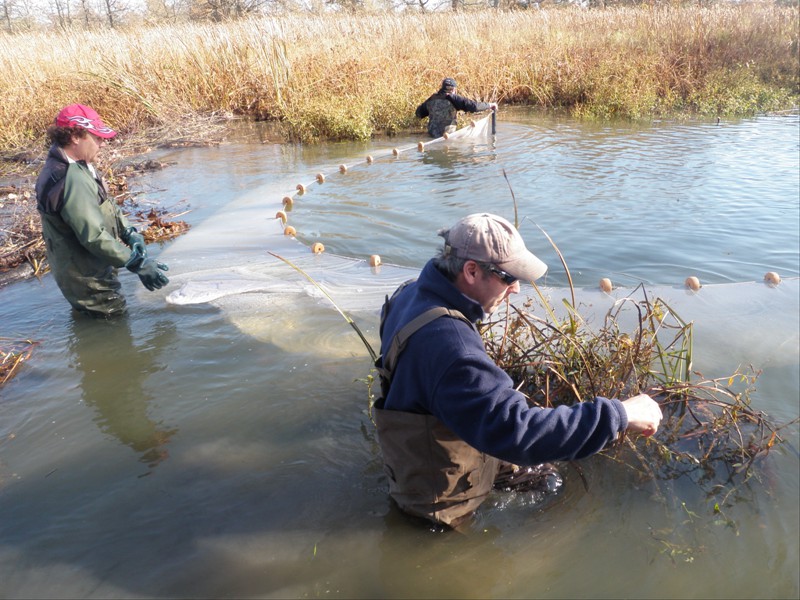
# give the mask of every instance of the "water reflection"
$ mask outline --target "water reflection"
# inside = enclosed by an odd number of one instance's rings
[[[96,320],[73,312],[69,345],[73,364],[81,374],[81,387],[85,404],[95,411],[94,421],[102,432],[114,437],[139,455],[139,460],[152,469],[169,456],[166,445],[178,429],[166,427],[149,416],[149,407],[155,396],[145,385],[149,375],[165,368],[157,357],[176,338],[175,323],[155,323],[153,332],[141,347],[135,346],[128,317],[111,320]]]

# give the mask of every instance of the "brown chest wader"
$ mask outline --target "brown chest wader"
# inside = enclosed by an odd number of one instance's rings
[[[382,395],[375,405],[374,414],[378,437],[384,460],[384,469],[389,479],[389,493],[401,509],[407,513],[450,526],[455,528],[470,517],[492,489],[502,461],[478,451],[462,440],[433,415],[382,409],[399,356],[411,336],[425,325],[440,317],[457,318],[475,327],[461,312],[443,307],[435,307],[423,313],[404,326],[393,338],[385,355],[378,358],[376,365],[380,376]],[[391,300],[387,298],[383,314],[384,321],[390,307]]]

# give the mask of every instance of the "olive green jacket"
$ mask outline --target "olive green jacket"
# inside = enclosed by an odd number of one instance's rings
[[[120,293],[120,284],[117,278],[117,269],[125,265],[131,257],[131,251],[124,240],[129,234],[130,225],[113,198],[109,197],[102,177],[94,175],[84,161],[70,162],[63,150],[55,145],[50,148],[47,160],[36,184],[37,202],[50,268],[61,291],[73,307],[82,312],[111,316],[125,311],[125,299]]]

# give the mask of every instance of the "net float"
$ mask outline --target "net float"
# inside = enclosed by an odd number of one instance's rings
[[[375,254],[370,256],[369,261],[370,266],[375,267],[380,265],[381,263],[381,258],[379,255]]]
[[[695,291],[699,290],[701,286],[699,279],[695,276],[689,276],[685,281],[685,286]]]
[[[611,280],[607,278],[602,278],[600,281],[599,285],[601,290],[607,293],[612,291],[613,287]]]
[[[323,252],[325,248],[323,244],[318,242],[315,242],[311,247],[311,251],[315,254],[319,254]]]

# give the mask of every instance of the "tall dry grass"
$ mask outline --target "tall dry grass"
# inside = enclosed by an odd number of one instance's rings
[[[289,16],[213,24],[168,25],[120,31],[0,34],[0,123],[0,154],[42,143],[43,132],[61,106],[76,101],[93,105],[108,122],[127,135],[160,126],[176,138],[200,117],[237,115],[282,121],[289,136],[301,140],[356,138],[418,127],[412,111],[447,75],[457,78],[462,94],[482,99],[568,109],[581,117],[638,119],[673,113],[743,114],[789,107],[800,92],[798,69],[798,7],[782,8],[760,4],[743,6],[636,8],[605,10],[557,9],[553,10],[456,14],[360,16]]]

